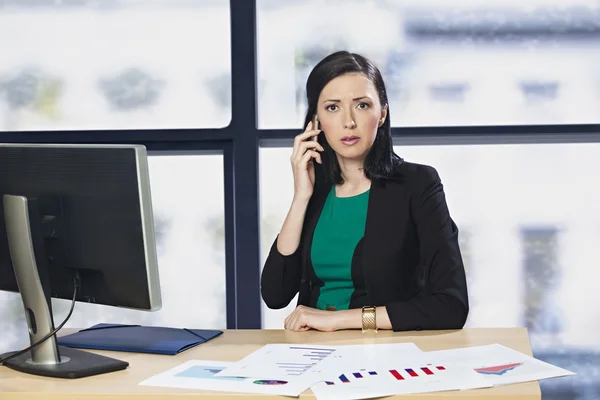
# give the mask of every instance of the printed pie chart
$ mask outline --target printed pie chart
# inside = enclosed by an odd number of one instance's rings
[[[262,385],[283,385],[288,383],[287,381],[277,380],[256,380],[252,383]]]

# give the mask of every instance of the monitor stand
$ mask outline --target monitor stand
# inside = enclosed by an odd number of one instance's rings
[[[49,272],[47,268],[41,215],[36,199],[31,199],[21,196],[3,195],[4,211],[10,254],[16,279],[24,306],[31,344],[34,344],[54,331],[51,302]],[[5,366],[21,372],[49,377],[66,378],[78,378],[126,369],[129,363],[123,361],[79,350],[57,345],[55,333],[42,344],[16,357],[4,362]],[[17,352],[0,355],[1,359]]]

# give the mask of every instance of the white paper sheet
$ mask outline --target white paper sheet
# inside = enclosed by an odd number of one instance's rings
[[[500,385],[538,380],[562,376],[575,375],[575,373],[539,360],[499,344],[488,345],[428,352],[423,354],[428,354],[434,362],[449,363],[464,366],[474,370],[488,382],[494,385]]]
[[[305,384],[309,387],[320,380],[319,373],[319,364],[336,352],[338,348],[331,346],[308,345],[302,344],[268,344],[259,349],[220,372],[216,376],[236,376],[259,377],[267,376],[273,379],[287,380]]]
[[[265,375],[261,378],[235,377],[217,377],[216,374],[232,364],[228,362],[203,360],[191,360],[165,372],[154,376],[140,383],[140,385],[204,390],[259,394],[280,395],[297,397],[309,387],[301,382],[273,378]]]
[[[427,365],[423,353],[412,359],[405,359],[395,363],[396,367],[380,368],[369,368],[344,372],[334,379],[318,383],[310,388],[319,400],[340,399],[346,399],[355,400],[402,394],[423,393],[489,387],[493,386],[486,382],[484,378],[471,369],[464,367],[437,364]]]

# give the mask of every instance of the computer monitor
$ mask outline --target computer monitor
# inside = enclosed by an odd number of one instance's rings
[[[74,378],[125,369],[129,364],[120,360],[57,345],[50,297],[142,310],[153,311],[161,308],[161,299],[146,148],[138,145],[0,144],[0,290],[20,293],[24,304],[30,339],[32,346],[49,335],[48,339],[25,353],[4,362],[6,366],[22,372],[54,377]],[[0,357],[15,356],[15,351]]]

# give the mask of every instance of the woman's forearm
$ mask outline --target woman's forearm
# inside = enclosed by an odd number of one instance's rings
[[[277,250],[283,255],[289,255],[294,253],[298,249],[303,225],[307,207],[309,202],[295,199],[292,203],[278,237],[277,244]]]

